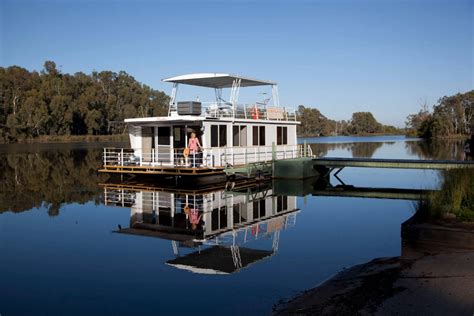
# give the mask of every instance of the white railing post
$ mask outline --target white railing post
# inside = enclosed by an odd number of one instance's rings
[[[104,148],[103,161],[105,166],[107,164],[106,155],[107,155],[106,150],[106,148]]]
[[[152,148],[152,166],[156,165],[155,164],[155,150],[156,149]]]
[[[123,166],[123,148],[121,148],[120,163],[121,166]]]

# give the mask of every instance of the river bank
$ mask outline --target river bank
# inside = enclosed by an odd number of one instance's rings
[[[376,259],[370,262],[350,268],[338,274],[333,278],[316,288],[306,291],[299,296],[285,303],[275,306],[274,315],[392,315],[396,314],[407,315],[471,315],[474,310],[474,271],[472,266],[474,261],[474,252],[460,252],[458,253],[444,253],[432,255],[427,255],[415,260],[405,260],[399,257]]]
[[[418,224],[409,219],[402,227],[402,253],[401,257],[381,258],[344,270],[319,286],[304,292],[291,300],[277,304],[273,311],[275,315],[389,315],[395,314],[410,315],[447,315],[451,314],[470,315],[474,312],[474,226],[469,223],[442,223]],[[454,241],[456,246],[452,246]]]

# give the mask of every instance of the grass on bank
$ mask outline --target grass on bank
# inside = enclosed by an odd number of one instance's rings
[[[441,178],[441,189],[430,194],[421,199],[417,206],[417,214],[419,218],[424,220],[454,217],[463,221],[474,221],[474,169],[462,168],[443,171]]]

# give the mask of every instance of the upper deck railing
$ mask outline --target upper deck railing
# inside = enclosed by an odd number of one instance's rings
[[[235,107],[229,102],[201,102],[201,116],[212,118],[227,118],[250,119],[285,121],[297,121],[296,109],[278,106],[269,106],[257,103],[249,104],[236,104]],[[171,109],[177,114],[176,105]]]

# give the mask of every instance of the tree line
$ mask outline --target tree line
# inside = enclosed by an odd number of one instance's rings
[[[439,99],[437,103],[430,112],[426,103],[422,105],[422,109],[418,113],[409,115],[407,118],[406,124],[409,135],[423,137],[422,138],[464,136],[474,134],[474,89],[465,93],[461,93],[451,96],[445,96]]]
[[[124,71],[116,72],[109,71],[93,72],[89,75],[82,72],[78,72],[74,74],[65,74],[58,70],[54,61],[45,61],[43,70],[39,72],[27,70],[21,67],[13,66],[6,68],[0,67],[0,142],[13,142],[21,139],[49,135],[53,136],[62,135],[105,135],[119,132],[117,122],[121,122],[128,117],[160,116],[166,114],[169,98],[165,93],[153,89],[137,81]]]
[[[124,132],[123,119],[131,117],[141,117],[166,115],[169,98],[164,92],[155,90],[137,81],[126,72],[94,71],[90,74],[83,73],[67,74],[60,72],[53,61],[46,61],[42,72],[30,71],[18,66],[0,67],[0,142],[13,142],[23,139],[41,136],[98,135],[110,135]],[[298,135],[305,136],[403,134],[407,130],[410,136],[431,137],[473,134],[474,112],[474,90],[465,93],[441,98],[430,113],[426,104],[418,113],[407,116],[406,130],[378,122],[371,112],[353,112],[351,119],[338,121],[327,118],[318,109],[299,105],[297,112],[298,118],[301,122],[297,129]]]
[[[298,108],[297,113],[298,119],[301,123],[297,128],[298,135],[305,136],[319,136],[342,135],[362,135],[385,134],[404,134],[404,130],[399,129],[393,126],[388,125],[384,125],[377,121],[371,112],[354,112],[350,120],[344,120],[338,121],[330,119],[325,116],[317,109],[300,105]]]

